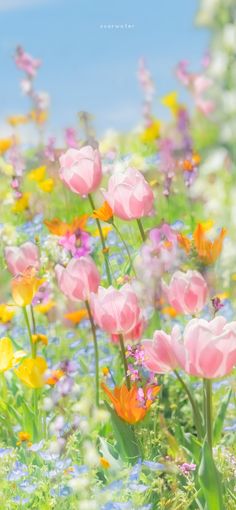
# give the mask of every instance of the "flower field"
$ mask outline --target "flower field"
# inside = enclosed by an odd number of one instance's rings
[[[234,1],[204,1],[199,8],[197,23],[211,30],[211,43],[197,71],[184,61],[176,63],[175,74],[189,96],[190,107],[183,103],[176,91],[166,91],[166,95],[158,100],[166,109],[166,121],[155,114],[156,86],[147,63],[142,57],[138,63],[137,79],[143,96],[143,113],[139,126],[127,133],[109,131],[102,137],[96,136],[91,115],[84,111],[77,114],[78,129],[67,128],[59,141],[47,132],[47,122],[50,111],[48,93],[38,91],[36,82],[44,63],[19,45],[13,55],[25,101],[26,113],[10,112],[6,122],[12,135],[0,138],[0,253],[1,275],[0,300],[0,510],[24,509],[40,510],[236,510],[236,415],[235,411],[236,321],[236,276],[235,257],[236,229],[235,200],[236,70],[235,59],[236,33]],[[22,143],[21,136],[26,125],[33,129],[38,139],[34,146]]]

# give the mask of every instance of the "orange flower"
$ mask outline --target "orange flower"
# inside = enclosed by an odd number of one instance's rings
[[[32,438],[31,437],[30,433],[24,431],[20,431],[18,434],[19,442],[21,442],[19,443],[28,441]]]
[[[154,398],[160,390],[160,386],[147,386],[143,391],[145,403],[143,405],[140,401],[138,397],[138,392],[139,390],[136,384],[133,384],[130,391],[124,383],[121,387],[115,387],[113,392],[102,382],[102,387],[112,403],[118,416],[130,424],[136,424],[144,418],[152,403]]]
[[[110,464],[108,460],[106,458],[102,457],[100,457],[99,462],[100,460],[100,464],[104,469],[108,469],[110,468]]]
[[[12,279],[12,295],[16,305],[22,307],[24,307],[32,303],[33,298],[42,284],[46,280],[40,279],[35,276],[35,271],[32,267],[23,273],[18,275]]]
[[[51,370],[48,378],[46,378],[46,384],[54,386],[52,385],[54,385],[64,376],[64,372],[62,370],[58,369],[56,370]]]
[[[93,211],[92,217],[96,219],[99,219],[105,222],[108,222],[113,219],[113,212],[109,204],[105,201],[100,208]]]
[[[199,258],[206,264],[211,264],[215,262],[221,253],[224,239],[227,232],[225,228],[222,228],[220,233],[218,237],[213,241],[206,239],[204,226],[200,222],[196,228],[193,234],[194,244],[198,254]]]
[[[67,232],[73,233],[77,230],[79,229],[84,230],[88,218],[88,214],[85,214],[80,217],[76,217],[71,223],[68,223],[64,222],[57,218],[52,219],[51,221],[45,220],[44,223],[52,234],[59,236],[64,236]]]
[[[10,138],[2,138],[4,139],[0,139],[0,154],[4,154],[13,144],[13,140]]]
[[[78,310],[76,311],[70,312],[64,315],[65,318],[69,320],[74,324],[79,324],[86,316],[87,318],[87,310],[83,309],[82,310]]]
[[[180,233],[179,233],[177,237],[178,242],[181,248],[183,248],[188,255],[191,249],[191,241],[184,235]]]
[[[108,376],[110,372],[109,368],[105,366],[105,367],[102,368],[102,373],[104,377],[107,377]]]

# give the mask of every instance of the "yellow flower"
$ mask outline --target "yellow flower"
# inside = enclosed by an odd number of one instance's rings
[[[12,207],[12,211],[18,213],[18,212],[22,212],[28,208],[29,207],[29,203],[30,193],[26,192],[22,194],[22,196],[18,199],[17,199]]]
[[[13,347],[11,340],[7,337],[3,337],[0,341],[0,373],[2,373],[10,369],[17,363],[19,359],[25,355],[25,352],[20,350],[15,353],[14,354]]]
[[[0,322],[5,323],[10,322],[13,317],[15,314],[15,313],[14,309],[6,304],[0,304]]]
[[[14,115],[16,116],[11,116],[7,118],[8,123],[13,127],[15,127],[22,124],[27,124],[25,123],[29,122],[29,118],[25,115]]]
[[[33,110],[30,112],[30,116],[33,121],[37,124],[41,124],[45,123],[48,117],[48,115],[47,111],[37,111]]]
[[[106,239],[108,234],[112,229],[113,228],[108,226],[103,228],[102,227],[102,232],[105,239]],[[95,230],[93,235],[96,237],[99,237],[100,233],[99,235],[99,230],[97,229]]]
[[[34,307],[35,311],[39,312],[40,313],[47,314],[50,310],[56,306],[56,303],[52,301],[48,301],[47,303],[41,303],[37,305]]]
[[[20,380],[29,387],[34,389],[43,387],[45,383],[45,375],[47,368],[47,364],[44,358],[40,357],[34,358],[26,358],[15,371],[15,373]]]
[[[109,222],[113,217],[113,212],[109,204],[105,201],[99,209],[93,211],[92,217],[96,219],[99,219],[105,222]]]
[[[4,139],[0,139],[0,154],[4,154],[13,144],[13,140],[10,138],[2,138]]]
[[[28,178],[29,179],[33,181],[40,182],[44,179],[46,171],[46,166],[41,166],[31,170],[28,174],[27,176]]]
[[[152,142],[159,138],[160,134],[161,123],[157,119],[153,119],[149,126],[140,134],[140,138],[142,142],[147,143]]]
[[[40,279],[35,276],[35,269],[28,269],[22,274],[20,274],[13,278],[11,283],[12,287],[12,295],[16,305],[22,307],[24,307],[32,303],[34,297],[40,287],[44,283],[45,279]]]
[[[48,340],[47,336],[43,334],[37,333],[38,334],[33,334],[32,336],[32,340],[34,344],[37,343],[41,342],[42,344],[47,345],[48,345]]]
[[[177,100],[178,95],[177,92],[174,91],[166,95],[161,99],[161,103],[168,108],[169,108],[174,117],[175,116],[176,116],[180,107],[180,106]]]
[[[51,193],[54,187],[54,180],[51,178],[49,178],[39,183],[38,184],[39,188],[44,192],[47,193]]]
[[[106,367],[102,367],[102,373],[104,377],[107,377],[108,376],[110,372],[109,368],[105,366]]]

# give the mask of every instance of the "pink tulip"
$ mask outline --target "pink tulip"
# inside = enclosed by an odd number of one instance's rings
[[[195,314],[201,311],[206,303],[208,295],[208,291],[206,282],[200,272],[188,270],[186,274],[180,271],[175,272],[171,279],[169,286],[162,282],[162,287],[165,295],[169,303],[177,312],[187,314]]]
[[[140,340],[141,337],[144,330],[145,324],[144,318],[142,316],[140,320],[136,325],[135,325],[133,329],[128,332],[128,333],[124,335],[124,341],[126,342],[130,342],[130,341],[134,342]],[[119,335],[115,334],[112,334],[111,338],[112,342],[116,344],[119,343]]]
[[[179,348],[175,348],[175,353],[182,368],[191,375],[210,379],[222,377],[230,373],[236,363],[236,321],[228,323],[224,317],[219,316],[211,321],[207,321],[202,319],[194,319],[189,322],[185,329],[183,337],[184,355]]]
[[[75,301],[78,300],[90,300],[90,292],[97,292],[98,287],[100,282],[100,276],[96,266],[91,257],[87,256],[83,256],[78,259],[72,258],[68,264],[66,268],[57,263],[55,270],[58,283],[60,290],[70,299]]]
[[[122,219],[127,220],[137,219],[147,215],[150,213],[153,207],[154,196],[151,188],[141,173],[137,170],[133,168],[129,168],[125,173],[116,173],[110,177],[108,185],[108,191],[103,194],[112,209],[115,215]]]
[[[118,290],[111,286],[108,288],[99,287],[97,295],[93,294],[91,296],[91,305],[95,321],[101,329],[112,335],[116,335],[120,334],[129,335],[140,322],[142,317],[142,313],[138,303],[137,296],[129,284],[125,284]]]
[[[32,267],[38,270],[39,268],[39,254],[37,246],[31,242],[27,242],[18,247],[14,246],[5,248],[5,256],[7,264],[8,270],[14,275],[25,272],[27,268]]]
[[[163,330],[158,330],[154,332],[153,340],[143,340],[142,344],[142,348],[144,352],[144,360],[143,365],[147,368],[152,372],[157,373],[166,373],[177,368],[178,368],[179,364],[176,357],[174,348],[176,345],[176,350],[178,349],[178,345],[180,341],[181,336],[180,331],[178,326],[175,326],[172,331],[170,335],[166,334]],[[181,343],[179,347],[181,350]]]
[[[85,146],[80,149],[70,148],[59,158],[60,164],[60,177],[62,180],[70,190],[82,196],[85,196],[97,189],[102,179],[102,169],[99,151],[89,146]]]

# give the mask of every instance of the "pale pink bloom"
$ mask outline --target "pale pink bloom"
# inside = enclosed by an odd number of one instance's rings
[[[213,82],[213,81],[204,75],[198,74],[197,75],[193,75],[192,82],[193,89],[194,95],[198,96],[200,95],[204,92],[210,87],[212,86]]]
[[[175,348],[175,353],[182,368],[191,375],[209,379],[222,377],[230,373],[236,363],[236,321],[228,323],[224,317],[219,316],[211,321],[207,321],[202,319],[194,319],[189,322],[184,331],[183,340],[184,352]]]
[[[200,112],[204,114],[203,115],[207,117],[210,114],[215,110],[215,103],[209,99],[205,99],[199,96],[195,98],[195,103]]]
[[[36,75],[37,70],[40,66],[41,64],[40,60],[36,59],[35,59],[30,55],[25,52],[21,46],[18,46],[16,49],[15,60],[16,66],[30,76],[33,77]]]
[[[59,159],[60,163],[60,177],[70,190],[82,196],[88,195],[97,189],[102,179],[102,169],[99,151],[90,146],[85,146],[78,150],[73,148],[68,149]]]
[[[67,128],[65,131],[65,137],[66,145],[69,147],[73,148],[77,148],[78,146],[77,138],[76,134],[76,130],[72,128]]]
[[[115,215],[122,219],[127,220],[137,219],[150,214],[153,207],[154,198],[153,191],[141,173],[137,170],[133,168],[128,168],[126,172],[113,174],[109,180],[107,192],[104,192],[104,197],[112,209]]]
[[[56,154],[55,145],[56,141],[54,137],[49,137],[47,144],[45,147],[44,154],[45,156],[49,161],[54,162],[56,158]]]
[[[144,354],[143,365],[154,373],[166,373],[170,371],[174,370],[179,367],[179,363],[175,354],[174,348],[176,345],[176,351],[181,350],[182,347],[180,343],[181,334],[178,326],[175,326],[172,331],[170,335],[161,330],[156,330],[154,333],[153,340],[146,339],[142,341],[143,356]]]
[[[59,264],[56,265],[55,270],[59,288],[68,298],[75,301],[78,300],[89,300],[91,292],[97,292],[100,281],[100,276],[96,266],[92,258],[88,256],[84,257],[83,256],[79,258],[72,258],[66,267],[64,267]]]
[[[152,101],[155,91],[154,83],[152,79],[151,74],[147,66],[144,58],[139,59],[138,70],[138,78],[139,82],[145,93],[146,99],[148,101]]]
[[[38,270],[39,268],[39,254],[37,246],[31,242],[27,242],[18,247],[16,246],[5,247],[5,255],[7,266],[9,271],[14,275],[25,272],[27,268],[32,267]]]
[[[127,341],[136,341],[140,340],[141,337],[144,330],[145,325],[145,321],[143,317],[141,317],[140,321],[135,325],[133,329],[128,332],[128,333],[124,335],[124,340]],[[113,333],[111,338],[113,343],[119,343],[119,335]]]
[[[208,291],[207,284],[202,275],[196,271],[189,270],[185,273],[177,270],[172,277],[169,286],[162,280],[162,288],[165,296],[170,304],[177,312],[187,314],[195,314],[201,311],[205,305],[208,297]]]
[[[111,286],[108,288],[99,287],[97,294],[91,294],[91,305],[95,321],[101,329],[112,335],[122,334],[127,335],[133,331],[141,321],[142,315],[135,292],[129,284],[125,284],[118,290]]]
[[[188,70],[188,62],[186,61],[182,61],[177,65],[176,72],[177,77],[185,86],[189,86],[190,82],[190,76],[191,76]]]

